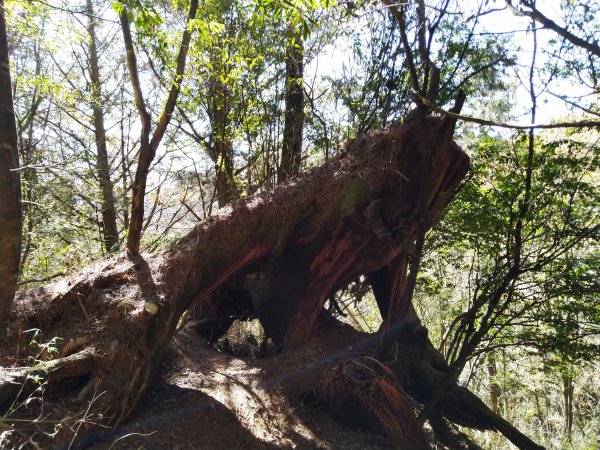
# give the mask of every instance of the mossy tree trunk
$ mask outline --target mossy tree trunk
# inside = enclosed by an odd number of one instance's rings
[[[304,45],[303,38],[299,30],[291,29],[286,47],[285,66],[285,104],[284,125],[281,156],[278,172],[278,182],[283,182],[299,173],[301,164],[305,101],[304,96]]]

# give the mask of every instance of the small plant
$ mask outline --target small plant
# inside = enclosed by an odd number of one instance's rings
[[[117,306],[121,310],[123,314],[127,314],[128,313],[135,308],[136,304],[135,300],[126,298],[120,302],[119,302]]]
[[[59,352],[58,344],[63,339],[59,337],[54,337],[47,342],[46,343],[42,342],[42,335],[41,330],[37,328],[33,328],[24,332],[33,334],[29,342],[29,346],[38,351],[34,356],[29,356],[28,358],[30,362],[35,363],[51,360],[58,356]]]
[[[43,396],[47,383],[42,375],[34,371],[27,374],[24,382],[20,385],[12,403],[0,418],[0,448],[40,448],[29,433],[24,433],[19,430],[20,426],[14,424],[35,423],[41,423],[47,420],[43,410]],[[58,355],[58,343],[60,338],[56,337],[45,343],[41,343],[41,331],[37,329],[31,329],[24,332],[31,333],[32,337],[29,341],[29,346],[32,350],[28,360],[33,365],[49,360]],[[55,426],[54,435],[59,430]]]
[[[61,420],[56,420],[45,408],[44,396],[48,385],[45,369],[49,361],[59,356],[59,343],[63,338],[55,337],[46,342],[42,342],[42,335],[40,329],[31,329],[24,332],[32,334],[29,343],[31,356],[27,357],[30,364],[23,381],[15,393],[13,402],[0,417],[0,448],[42,448],[37,438],[47,442],[65,434],[71,438],[69,448],[74,445],[75,440],[80,431],[90,425],[97,427],[104,426],[96,419],[102,419],[101,415],[92,412],[92,406],[103,393],[94,393],[86,408],[78,412],[63,410],[61,414]]]

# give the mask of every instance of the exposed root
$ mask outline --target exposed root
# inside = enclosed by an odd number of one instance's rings
[[[334,374],[327,383],[325,390],[326,400],[335,414],[348,424],[355,427],[367,427],[373,431],[385,434],[394,439],[400,448],[417,450],[426,448],[425,437],[417,424],[414,411],[416,404],[404,391],[389,368],[372,357],[361,357],[346,361],[339,365]]]

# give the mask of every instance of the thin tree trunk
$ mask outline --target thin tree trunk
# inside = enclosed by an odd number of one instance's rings
[[[487,366],[488,374],[489,378],[490,400],[491,409],[494,413],[499,414],[499,400],[501,392],[497,380],[497,369],[495,357],[491,352],[486,359],[488,359]]]
[[[567,375],[563,375],[563,391],[564,409],[565,431],[570,438],[572,432],[573,422],[573,393],[574,389],[572,376],[569,374],[565,374]]]
[[[106,250],[110,252],[118,250],[119,240],[116,218],[117,217],[113,187],[113,183],[110,177],[110,169],[107,150],[107,143],[104,122],[104,114],[101,84],[96,41],[95,25],[97,20],[94,15],[92,0],[86,0],[86,8],[88,16],[89,55],[92,103],[94,122],[94,128],[97,154],[96,159],[96,166],[101,192],[101,210],[103,226],[103,239]]]
[[[132,187],[131,212],[129,227],[127,237],[127,248],[131,255],[139,254],[144,215],[144,199],[148,172],[155,150],[150,146],[151,118],[147,110],[140,83],[136,56],[129,24],[129,16],[127,7],[124,7],[120,14],[120,19],[124,40],[128,70],[133,90],[135,103],[140,117],[141,125],[140,143],[138,163]]]
[[[124,107],[125,102],[124,97],[124,86],[121,86],[119,103],[121,107],[120,127],[120,145],[121,167],[121,180],[123,192],[123,202],[121,206],[121,209],[123,217],[123,226],[126,231],[129,227],[129,214],[127,193],[129,189],[129,170],[131,166],[131,163],[129,159],[129,133],[125,133],[125,122],[127,119],[127,131],[131,131],[131,114],[129,111],[126,117]]]
[[[300,167],[302,147],[304,116],[303,62],[304,54],[302,35],[295,31],[287,47],[285,62],[286,66],[285,105],[285,113],[281,159],[278,174],[278,181],[281,182],[299,173]]]
[[[38,178],[37,171],[28,167],[34,163],[36,147],[34,139],[34,124],[42,98],[39,93],[37,85],[35,86],[31,98],[31,103],[29,109],[22,120],[17,120],[17,134],[20,160],[24,169],[19,172],[25,189],[21,191],[22,200],[25,200],[23,207],[23,225],[24,231],[22,234],[22,248],[20,266],[19,272],[22,273],[25,266],[33,245],[32,235],[36,224],[34,220],[35,214],[38,208],[34,198],[35,188],[38,184]],[[34,51],[36,67],[34,72],[37,78],[40,74],[42,69],[39,39],[34,45]]]
[[[144,223],[144,203],[148,172],[158,147],[163,138],[175,107],[183,79],[188,50],[191,38],[192,28],[187,25],[195,18],[198,7],[198,0],[191,0],[186,25],[176,61],[176,69],[167,100],[158,121],[151,139],[151,118],[146,107],[140,83],[136,56],[129,24],[128,8],[124,6],[120,14],[120,18],[126,51],[127,64],[134,94],[135,103],[139,113],[142,126],[138,162],[132,189],[132,199],[130,223],[127,238],[127,250],[132,255],[138,255],[140,251],[140,245]]]
[[[21,247],[22,215],[19,165],[16,124],[12,97],[6,26],[4,11],[4,0],[0,0],[0,184],[2,191],[0,198],[0,341],[5,338],[18,279]]]

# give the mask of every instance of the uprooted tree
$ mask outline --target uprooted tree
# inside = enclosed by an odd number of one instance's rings
[[[70,410],[85,406],[94,424],[115,427],[128,416],[149,385],[151,376],[181,320],[192,309],[204,334],[214,338],[226,332],[228,323],[211,320],[233,310],[259,319],[267,335],[284,351],[301,346],[314,335],[328,297],[363,274],[369,277],[384,321],[380,332],[368,338],[369,345],[356,346],[365,362],[337,361],[327,384],[317,387],[335,410],[351,405],[365,412],[361,417],[408,448],[423,444],[413,424],[426,418],[416,418],[407,394],[425,406],[424,413],[433,418],[443,416],[460,425],[500,431],[521,448],[541,448],[485,406],[481,400],[457,384],[443,358],[433,348],[424,329],[412,316],[411,300],[424,233],[437,221],[469,168],[468,156],[453,142],[454,120],[447,118],[433,118],[417,113],[403,125],[358,138],[325,165],[267,192],[243,200],[202,223],[168,251],[157,255],[121,256],[85,269],[76,277],[19,294],[14,311],[10,345],[3,347],[3,361],[13,360],[20,368],[4,369],[0,386],[0,403],[6,404],[34,389],[41,378],[46,384],[46,401]],[[30,350],[22,330],[39,329],[44,341],[57,336],[63,339],[57,358],[22,368]],[[64,429],[62,439],[70,439],[72,431]]]

